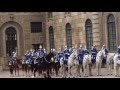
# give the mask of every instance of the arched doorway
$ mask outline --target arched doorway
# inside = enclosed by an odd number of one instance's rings
[[[54,48],[55,48],[54,41],[54,31],[52,26],[50,26],[49,29],[49,40],[50,46],[50,50]]]
[[[68,48],[71,48],[72,46],[72,28],[70,23],[67,23],[66,26],[66,43]]]
[[[87,19],[85,23],[85,27],[86,35],[86,48],[89,50],[91,50],[91,48],[93,45],[93,39],[92,26],[92,21],[89,19]]]
[[[108,33],[108,47],[109,51],[113,52],[116,51],[117,47],[116,42],[116,31],[115,20],[115,16],[114,18],[113,14],[109,14],[107,18],[107,27],[108,31],[107,29]]]
[[[17,33],[14,27],[8,27],[5,32],[6,44],[6,54],[7,56],[11,56],[11,55],[13,51],[16,52],[17,50]]]

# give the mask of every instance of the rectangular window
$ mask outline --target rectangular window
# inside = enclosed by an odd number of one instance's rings
[[[42,22],[31,22],[31,33],[37,33],[42,32]]]

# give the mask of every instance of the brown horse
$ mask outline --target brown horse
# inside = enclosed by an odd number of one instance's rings
[[[21,59],[16,58],[15,57],[14,62],[13,64],[9,64],[10,74],[12,76],[14,76],[13,72],[15,71],[15,76],[17,71],[18,75],[19,76],[20,65],[21,66],[22,65],[21,60]],[[10,62],[10,61],[9,60],[9,62]]]

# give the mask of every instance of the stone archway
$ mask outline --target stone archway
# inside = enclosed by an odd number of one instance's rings
[[[7,49],[6,42],[6,30],[11,27],[15,29],[16,31],[16,36],[17,40],[16,45],[17,43],[17,49],[18,57],[21,57],[24,53],[24,39],[23,30],[20,24],[16,22],[12,21],[9,21],[5,23],[1,26],[0,31],[0,42],[1,40],[0,49],[0,56],[2,57],[6,57],[7,55],[7,54],[6,50],[7,52],[6,47]]]

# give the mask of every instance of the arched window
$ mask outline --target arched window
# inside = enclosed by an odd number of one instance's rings
[[[54,47],[54,31],[52,26],[50,26],[49,29],[49,37],[50,49],[53,49]]]
[[[107,20],[108,34],[108,49],[111,51],[115,51],[116,49],[116,33],[115,20],[114,16],[111,14],[109,15],[108,16]]]
[[[15,28],[14,27],[11,27],[7,28],[5,32],[6,38],[6,54],[7,56],[11,56],[12,52],[14,51],[15,53],[17,46],[17,33]]]
[[[68,48],[72,47],[72,32],[70,23],[67,23],[66,26],[66,38],[67,46]]]
[[[88,50],[91,50],[91,48],[93,45],[93,40],[92,27],[92,23],[90,19],[87,19],[85,23],[86,36],[86,46]]]

